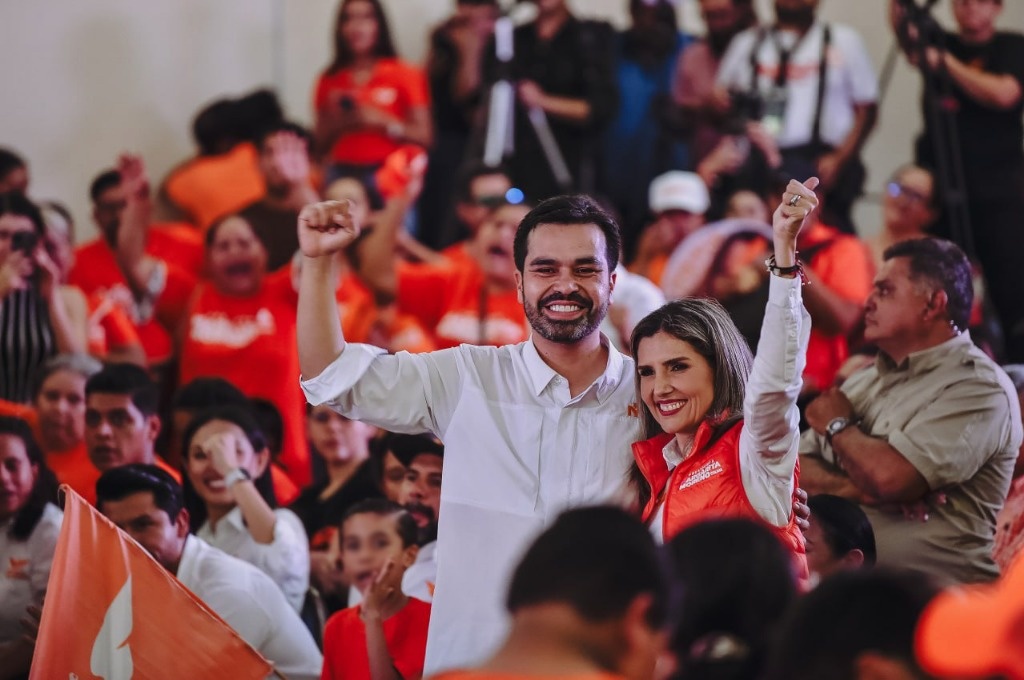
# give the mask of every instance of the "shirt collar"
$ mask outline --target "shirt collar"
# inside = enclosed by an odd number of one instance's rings
[[[604,371],[586,391],[596,387],[596,395],[599,402],[603,402],[617,387],[622,378],[624,359],[623,355],[613,346],[605,335],[600,333],[600,344],[608,350],[608,360]],[[535,395],[539,397],[555,378],[564,378],[548,365],[539,354],[533,341],[533,334],[524,344],[523,356]]]
[[[177,579],[184,583],[193,583],[192,577],[192,572],[196,570],[204,545],[204,541],[191,534],[186,537],[176,573]]]
[[[949,356],[973,345],[969,331],[965,331],[935,346],[912,353],[900,364],[895,363],[886,353],[880,352],[876,361],[877,369],[880,375],[907,370],[912,374],[917,374],[943,365]]]

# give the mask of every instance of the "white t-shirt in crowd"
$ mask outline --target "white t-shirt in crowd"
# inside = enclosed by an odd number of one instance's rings
[[[54,505],[48,503],[34,529],[26,540],[14,539],[9,533],[13,519],[0,524],[0,643],[18,639],[26,632],[20,622],[26,615],[26,608],[30,605],[40,606],[47,587],[51,567],[64,513]]]
[[[767,32],[758,49],[758,91],[765,94],[774,86],[780,60],[780,48],[791,51],[786,88],[788,100],[781,131],[776,140],[782,150],[812,142],[812,131],[818,97],[819,77],[825,23],[817,21],[793,49],[798,37],[795,33],[754,27],[735,36],[723,58],[717,77],[717,85],[730,90],[749,91],[751,83],[751,54],[763,30]],[[869,55],[860,37],[854,29],[840,24],[829,23],[831,35],[821,126],[822,141],[833,146],[840,145],[852,129],[855,121],[854,105],[875,103],[878,98],[878,81]]]

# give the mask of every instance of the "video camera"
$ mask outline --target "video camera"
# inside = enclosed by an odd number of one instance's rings
[[[913,54],[928,47],[941,47],[945,31],[932,14],[932,8],[936,5],[938,0],[925,0],[923,4],[919,4],[916,0],[896,0],[896,4],[902,15],[902,19],[896,27],[896,33],[897,39],[904,52]]]

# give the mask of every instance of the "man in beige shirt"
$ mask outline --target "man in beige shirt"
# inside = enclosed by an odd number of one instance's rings
[[[967,258],[956,245],[936,238],[905,241],[889,248],[866,305],[865,338],[880,349],[875,364],[849,378],[840,389],[828,390],[808,406],[806,416],[811,427],[801,441],[801,485],[811,493],[833,493],[861,502],[875,530],[879,564],[915,569],[949,582],[991,581],[1000,573],[992,557],[996,515],[1004,503],[1022,435],[1020,407],[1012,383],[999,366],[974,346],[966,329],[972,301],[971,272]]]

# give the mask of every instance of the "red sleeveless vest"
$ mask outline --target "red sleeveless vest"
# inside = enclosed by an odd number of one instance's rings
[[[658,492],[664,487],[663,537],[666,542],[682,530],[701,521],[718,518],[747,518],[758,522],[772,531],[792,554],[797,575],[803,584],[808,577],[804,539],[792,512],[786,525],[778,527],[766,522],[753,507],[742,484],[739,451],[739,437],[744,423],[738,422],[712,444],[707,445],[713,429],[706,421],[699,426],[695,436],[691,455],[670,472],[662,452],[674,435],[662,434],[651,439],[633,444],[633,453],[640,470],[652,488],[652,496],[643,513],[643,522],[649,522],[658,507]],[[798,483],[799,467],[794,472],[794,489]]]

